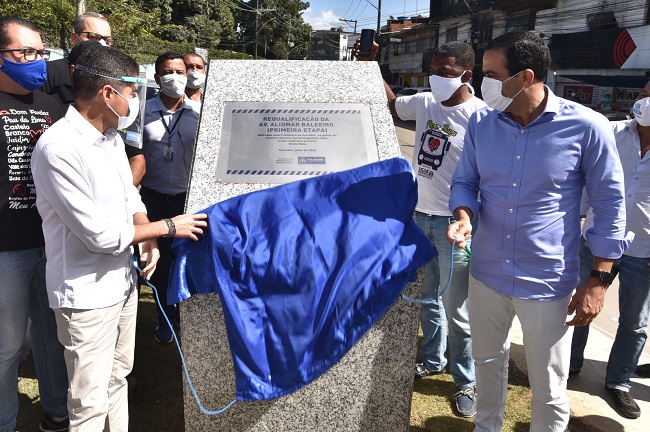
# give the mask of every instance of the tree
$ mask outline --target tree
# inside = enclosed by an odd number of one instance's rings
[[[270,59],[304,58],[308,52],[309,38],[311,27],[303,21],[302,13],[309,7],[309,3],[298,0],[250,0],[247,4],[249,8],[241,8],[246,10],[239,10],[237,14],[239,39],[245,46],[246,51],[251,54],[255,52],[255,44],[259,55]]]

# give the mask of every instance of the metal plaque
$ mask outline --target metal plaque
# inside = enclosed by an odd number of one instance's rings
[[[363,104],[347,103],[287,103],[255,102],[226,102],[224,106],[223,121],[216,172],[216,180],[222,182],[253,183],[285,183],[323,174],[350,169],[377,161],[378,155],[369,107]]]

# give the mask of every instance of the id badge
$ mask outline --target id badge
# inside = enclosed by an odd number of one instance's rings
[[[173,162],[174,158],[174,150],[173,146],[169,145],[165,147],[164,146],[163,161],[166,162]]]

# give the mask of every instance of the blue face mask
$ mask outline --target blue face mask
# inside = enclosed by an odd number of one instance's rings
[[[23,88],[31,92],[41,87],[47,81],[47,75],[46,62],[43,60],[37,60],[25,63],[19,63],[9,60],[3,56],[3,62],[0,68],[1,71]]]

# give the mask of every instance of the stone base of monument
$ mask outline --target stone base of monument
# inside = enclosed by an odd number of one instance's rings
[[[304,143],[315,157],[311,161],[336,161],[340,166],[313,165],[308,169],[341,170],[351,161],[360,165],[401,155],[379,68],[376,62],[276,61],[211,61],[209,70],[193,164],[186,211],[196,212],[222,200],[269,187],[278,182],[260,180],[260,176],[233,180],[231,173],[238,174],[251,172],[266,175],[263,164],[284,163],[300,139],[296,134],[278,138],[275,144],[290,143],[277,154],[268,153],[268,137],[275,138],[285,131],[261,129],[259,133],[248,129],[261,128],[264,117],[256,121],[244,121],[251,112],[240,109],[242,104],[251,104],[254,112],[271,108],[279,112],[296,112],[296,104],[306,104],[305,109],[332,109],[332,103],[361,114],[361,120],[351,122],[328,116],[329,122],[337,123],[325,135],[308,135]],[[303,388],[289,395],[265,402],[237,402],[221,415],[209,416],[201,413],[186,381],[184,391],[185,431],[249,431],[306,431],[313,432],[336,431],[400,432],[408,430],[420,307],[399,298],[385,315],[353,347],[338,363],[323,375]],[[203,405],[208,410],[219,410],[235,399],[235,379],[232,359],[219,295],[196,295],[180,304],[182,344],[191,377]],[[420,298],[421,284],[411,283],[405,290],[408,296]],[[281,165],[284,174],[303,169],[299,166],[288,169]],[[314,131],[319,125],[301,131],[300,138]],[[234,165],[243,160],[244,168]]]
[[[220,415],[210,416],[201,413],[185,381],[184,408],[186,431],[253,432],[311,431],[316,432],[336,431],[393,432],[408,431],[409,425],[420,306],[405,301],[400,298],[378,322],[338,363],[322,376],[296,392],[277,399],[261,402],[238,402]],[[181,303],[182,332],[183,347],[192,381],[204,407],[208,410],[219,410],[235,398],[235,379],[232,358],[223,321],[223,314],[218,294],[195,296]],[[407,295],[421,298],[421,271],[420,278],[405,289]]]

